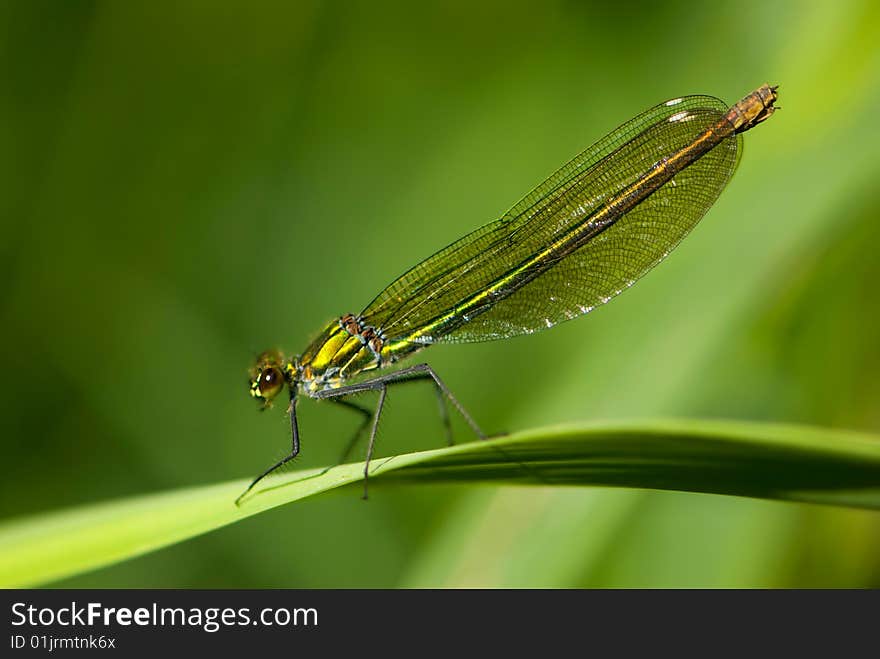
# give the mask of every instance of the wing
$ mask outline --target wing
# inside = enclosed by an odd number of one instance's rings
[[[720,100],[705,96],[689,96],[656,106],[630,120],[573,159],[515,205],[501,219],[474,231],[417,265],[386,288],[361,314],[365,323],[381,330],[389,338],[407,338],[423,343],[484,341],[537,331],[590,311],[631,285],[672,250],[713,204],[735,169],[739,140],[735,135],[727,138],[654,192],[608,228],[604,227],[577,249],[557,258],[547,249],[590,220],[591,216],[643,177],[663,159],[692,142],[722,118],[728,107]],[[533,276],[511,276],[518,266],[534,269]]]

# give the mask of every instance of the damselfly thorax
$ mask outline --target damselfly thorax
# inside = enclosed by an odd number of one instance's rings
[[[319,391],[341,388],[345,381],[362,374],[391,364],[426,346],[417,342],[404,340],[389,341],[382,331],[365,323],[362,318],[349,313],[328,324],[302,355],[289,366],[295,371],[294,377],[303,393],[316,398]]]

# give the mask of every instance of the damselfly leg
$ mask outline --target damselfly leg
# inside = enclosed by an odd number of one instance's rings
[[[430,380],[441,398],[441,414],[447,433],[448,443],[453,443],[449,418],[444,399],[448,399],[465,420],[479,439],[486,439],[486,436],[473,419],[435,372],[428,364],[423,363],[355,384],[318,392],[316,398],[336,399],[369,391],[379,391],[379,400],[375,410],[368,444],[364,470],[364,499],[368,498],[368,486],[369,466],[373,454],[378,423],[384,406],[388,386],[403,383]]]
[[[291,433],[291,452],[286,456],[278,461],[255,478],[250,484],[239,496],[235,501],[235,505],[238,507],[243,499],[254,487],[258,483],[270,474],[297,457],[300,451],[300,443],[298,426],[296,414],[296,406],[297,400],[295,390],[291,389],[290,397],[289,410]]]

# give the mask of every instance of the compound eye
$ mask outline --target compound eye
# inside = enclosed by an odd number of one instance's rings
[[[258,382],[260,396],[267,400],[271,400],[282,388],[284,381],[283,376],[278,368],[274,367],[266,367],[260,374]]]

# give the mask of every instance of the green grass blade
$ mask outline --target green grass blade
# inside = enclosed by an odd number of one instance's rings
[[[713,421],[658,421],[634,423],[594,424],[533,430],[492,440],[373,460],[370,482],[476,482],[569,485],[604,485],[691,491],[880,509],[880,437],[846,431],[782,425]],[[349,464],[326,470],[295,471],[269,480],[238,508],[232,503],[249,481],[243,480],[138,497],[8,521],[0,525],[0,587],[33,586],[129,558],[184,540],[274,507],[360,480],[363,464]]]

